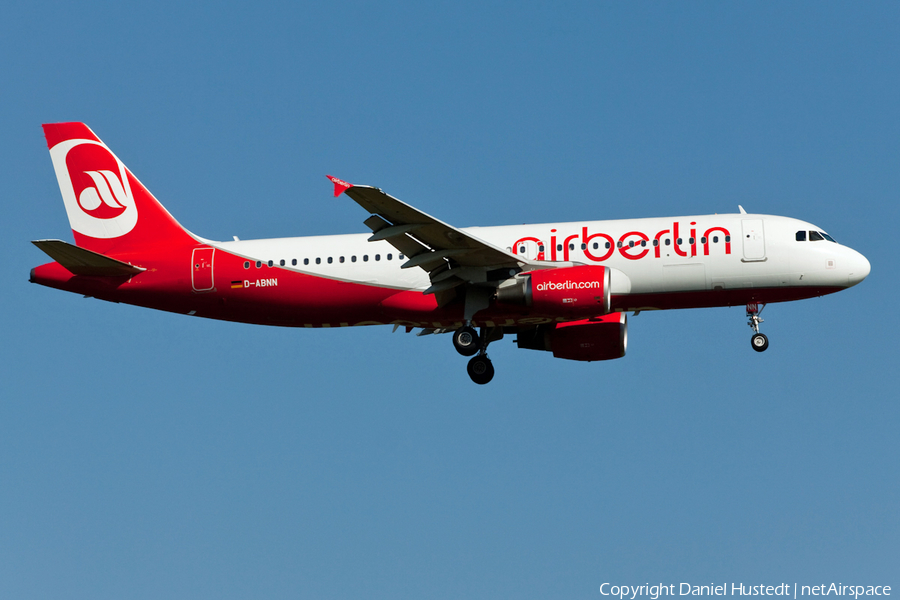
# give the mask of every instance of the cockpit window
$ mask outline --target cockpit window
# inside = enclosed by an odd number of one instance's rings
[[[806,241],[807,232],[805,231],[797,231],[796,234],[796,241],[797,241],[801,242]]]
[[[826,240],[835,243],[837,243],[831,236],[824,232],[819,232]]]
[[[810,231],[809,234],[809,240],[812,241],[824,241],[825,238],[818,232],[816,231]]]

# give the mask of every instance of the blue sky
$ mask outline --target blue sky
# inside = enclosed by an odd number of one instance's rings
[[[11,2],[0,23],[3,194],[0,377],[0,598],[598,598],[601,583],[853,583],[897,586],[900,560],[897,257],[894,234],[900,181],[900,7],[895,3],[390,3],[159,3],[136,8],[118,3]],[[862,285],[833,296],[766,308],[767,353],[754,353],[741,309],[645,313],[629,319],[629,354],[616,362],[579,364],[516,348],[507,339],[491,347],[497,375],[489,386],[473,386],[446,336],[417,337],[379,328],[332,331],[287,330],[206,321],[85,299],[27,283],[28,270],[46,260],[30,239],[72,238],[39,124],[67,120],[86,121],[186,227],[207,238],[224,239],[363,232],[365,212],[345,197],[334,199],[325,173],[372,185],[458,226],[732,212],[737,208],[810,220],[869,257],[873,272]]]

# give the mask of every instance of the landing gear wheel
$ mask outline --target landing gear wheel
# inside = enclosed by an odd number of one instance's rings
[[[480,349],[481,345],[481,341],[476,330],[469,326],[465,326],[456,330],[452,336],[453,344],[459,354],[466,356],[471,356],[477,353]]]
[[[485,355],[481,354],[472,358],[467,365],[467,372],[474,383],[481,385],[486,384],[491,381],[494,375],[494,369],[491,360]]]
[[[768,347],[769,343],[767,338],[764,334],[758,333],[753,335],[751,339],[751,344],[754,350],[758,352],[764,352]]]
[[[766,350],[769,344],[767,337],[759,332],[759,325],[764,320],[759,316],[765,306],[765,302],[761,304],[756,302],[749,302],[746,307],[746,312],[748,319],[748,325],[753,329],[754,334],[751,338],[751,345],[755,351],[762,352]]]

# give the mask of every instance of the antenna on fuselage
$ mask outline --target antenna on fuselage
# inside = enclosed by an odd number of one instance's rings
[[[747,213],[744,208],[740,205],[738,207],[741,215],[742,214],[747,214]]]

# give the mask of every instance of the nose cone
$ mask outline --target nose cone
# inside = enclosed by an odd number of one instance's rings
[[[871,267],[869,261],[861,254],[853,250],[853,254],[850,258],[850,266],[848,278],[848,282],[849,286],[853,286],[861,282],[869,275]]]

